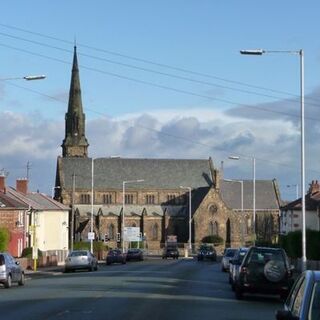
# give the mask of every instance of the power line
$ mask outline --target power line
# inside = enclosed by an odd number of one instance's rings
[[[134,82],[167,90],[187,95],[203,98],[214,101],[222,102],[228,104],[261,111],[283,115],[291,117],[300,118],[300,115],[275,110],[271,110],[267,108],[260,107],[249,105],[244,104],[240,104],[237,102],[225,99],[218,98],[181,89],[171,87],[164,85],[158,84],[151,82],[130,77],[119,74],[106,71],[95,68],[82,65],[78,66],[84,69],[107,75],[118,78]],[[71,65],[71,63],[67,61],[60,59],[37,53],[27,50],[7,45],[0,43],[0,46],[8,48],[29,54],[58,62],[69,65]],[[306,119],[320,121],[320,118],[311,118],[305,117]]]
[[[120,57],[153,65],[164,68],[171,69],[177,71],[191,74],[204,77],[235,84],[256,89],[273,92],[274,93],[285,95],[297,98],[300,96],[292,93],[264,87],[245,83],[240,81],[236,81],[220,77],[187,69],[173,66],[166,64],[160,63],[145,59],[139,58],[109,50],[98,48],[81,43],[77,43],[77,45],[88,49],[113,55]],[[71,41],[65,40],[60,38],[51,36],[36,32],[13,26],[6,24],[0,23],[0,26],[11,29],[30,34],[49,39],[68,44],[75,44]],[[319,102],[320,100],[308,97],[308,99]],[[252,92],[252,94],[260,94]],[[232,88],[236,91],[238,89]],[[30,39],[25,41],[31,41]],[[51,47],[58,49],[57,47]]]
[[[211,86],[229,90],[233,91],[265,97],[270,98],[281,99],[281,97],[245,90],[226,86],[215,83],[195,79],[187,77],[159,71],[142,67],[137,66],[112,60],[83,53],[78,51],[78,55],[97,60],[129,68],[137,70],[169,77],[199,84]],[[37,41],[31,40],[16,36],[0,32],[0,36],[1,35],[15,39],[24,41],[53,49],[59,50],[65,52],[71,53],[72,51],[67,49],[42,43]],[[299,103],[299,101],[292,100],[288,100],[288,102],[293,103]]]

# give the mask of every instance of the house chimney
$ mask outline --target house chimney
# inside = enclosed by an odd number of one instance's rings
[[[320,191],[320,185],[318,181],[319,180],[312,180],[312,183],[310,184],[309,193],[312,194],[313,194]]]
[[[25,178],[21,178],[23,179],[17,179],[16,182],[16,189],[19,193],[20,192],[24,194],[27,194],[28,190],[28,180]]]
[[[5,184],[5,177],[4,175],[0,175],[0,191],[5,192],[6,187]]]

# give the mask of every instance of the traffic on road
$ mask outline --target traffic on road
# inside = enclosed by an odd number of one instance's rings
[[[71,273],[64,273],[62,269],[45,270],[40,274],[30,272],[26,273],[26,285],[22,288],[14,285],[0,295],[0,303],[1,313],[8,319],[20,319],[22,313],[25,320],[48,319],[96,319],[118,319],[122,318],[133,319],[202,319],[258,319],[276,319],[276,311],[283,309],[283,303],[277,295],[266,295],[246,293],[243,300],[238,300],[229,283],[229,274],[221,271],[221,262],[209,259],[198,261],[197,257],[173,259],[162,259],[162,256],[144,256],[143,260],[132,260],[125,264],[120,263],[107,265],[105,261],[100,261],[98,271],[94,272],[83,270]]]

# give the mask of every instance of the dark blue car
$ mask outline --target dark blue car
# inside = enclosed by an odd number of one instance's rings
[[[276,319],[279,320],[313,320],[320,319],[320,271],[306,271],[300,275],[295,282],[287,299],[284,305],[284,310],[278,310],[276,314]]]

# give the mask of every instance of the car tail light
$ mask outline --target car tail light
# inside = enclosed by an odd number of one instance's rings
[[[243,267],[245,266],[241,267],[240,268],[240,273],[245,274],[249,273],[248,272],[248,271],[247,267]]]

